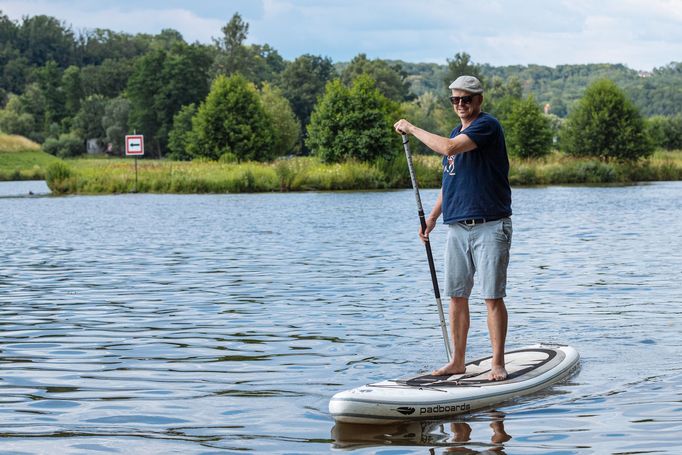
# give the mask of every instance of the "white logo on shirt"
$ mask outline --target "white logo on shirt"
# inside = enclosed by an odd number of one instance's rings
[[[448,156],[447,159],[447,165],[443,165],[443,172],[446,173],[446,172],[451,176],[452,176],[456,175],[455,170],[455,157],[454,155],[452,156]]]

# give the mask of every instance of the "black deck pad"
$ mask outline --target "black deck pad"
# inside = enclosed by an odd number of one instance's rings
[[[492,357],[487,357],[467,363],[465,374],[435,376],[430,374],[422,375],[401,380],[396,380],[396,383],[413,387],[452,387],[497,385],[506,383],[522,381],[541,374],[560,362],[564,356],[562,352],[557,350],[541,348],[512,350],[505,353],[505,367],[509,375],[504,381],[494,381],[487,379],[491,366]]]

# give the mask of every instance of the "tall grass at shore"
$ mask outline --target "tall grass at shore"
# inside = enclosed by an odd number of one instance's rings
[[[163,193],[224,193],[325,190],[356,190],[406,187],[410,184],[404,157],[389,161],[373,164],[354,161],[332,164],[327,164],[314,157],[295,157],[277,160],[273,163],[227,163],[199,160],[190,162],[138,160],[138,181],[136,187],[134,161],[130,159],[72,159],[56,164],[51,168],[55,171],[48,179],[48,184],[54,193],[62,193],[97,194],[137,192]],[[439,181],[439,162],[425,157],[415,157],[415,167],[422,186],[435,186]]]
[[[512,158],[510,164],[510,181],[512,185],[523,186],[558,184],[594,184],[627,183],[653,181],[682,180],[682,151],[658,151],[649,159],[632,162],[622,162],[618,161],[604,162],[594,158],[574,158],[555,152],[541,159],[527,160]]]
[[[53,186],[59,189],[59,193],[79,193],[84,194],[140,192],[157,193],[227,193],[273,191],[278,189],[278,181],[276,173],[272,167],[256,163],[228,164],[206,161],[184,162],[149,160],[138,160],[138,178],[136,184],[134,160],[130,159],[76,159],[65,161],[63,165],[69,169],[69,174],[63,183],[48,179],[47,183],[54,192]]]
[[[50,166],[58,171],[48,178],[48,184],[55,193],[77,193],[86,194],[139,192],[162,193],[232,193],[251,192],[409,188],[411,184],[404,156],[398,155],[394,159],[381,161],[373,164],[353,161],[335,164],[327,164],[314,157],[296,157],[277,160],[273,163],[229,163],[206,161],[183,162],[155,160],[139,160],[137,188],[135,182],[134,162],[130,159],[79,159],[67,160]],[[682,180],[682,151],[672,152],[658,151],[649,159],[636,162],[603,162],[596,159],[578,159],[555,153],[542,159],[532,160],[511,159],[510,180],[513,186],[524,186],[558,184],[594,184],[627,183],[642,181]],[[441,160],[435,155],[416,155],[414,159],[415,169],[420,186],[424,188],[439,188],[442,171]]]

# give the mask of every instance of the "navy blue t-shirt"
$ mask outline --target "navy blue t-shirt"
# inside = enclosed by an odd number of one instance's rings
[[[453,138],[460,134],[465,134],[478,146],[471,151],[443,158],[442,199],[442,210],[444,223],[449,224],[468,219],[506,217],[511,215],[511,190],[509,182],[509,164],[503,130],[499,122],[489,114],[482,112],[463,132],[460,125],[453,130],[449,137]]]

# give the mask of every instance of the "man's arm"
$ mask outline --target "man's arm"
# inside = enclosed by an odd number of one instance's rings
[[[397,132],[401,133],[410,134],[414,136],[429,148],[435,152],[445,156],[449,156],[470,151],[477,147],[476,143],[469,138],[466,134],[461,134],[453,138],[448,138],[431,133],[410,123],[404,119],[400,119],[394,126]]]

